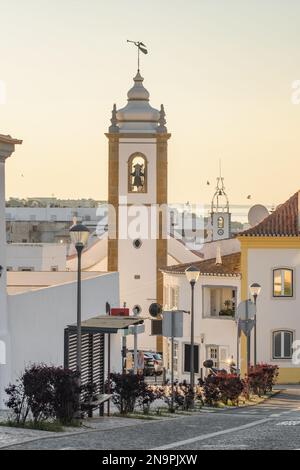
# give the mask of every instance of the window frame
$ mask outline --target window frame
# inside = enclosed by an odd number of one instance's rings
[[[128,193],[131,194],[144,194],[148,192],[147,186],[148,178],[148,161],[144,153],[140,152],[135,152],[129,156],[127,163],[128,183]],[[144,161],[144,183],[143,190],[141,191],[134,191],[132,190],[131,175],[131,170],[133,159],[137,157],[141,157]]]
[[[272,298],[275,299],[290,299],[294,297],[294,269],[290,267],[276,267],[272,268]],[[280,271],[282,272],[287,271],[291,272],[291,295],[275,295],[275,273],[276,271]],[[282,273],[281,275],[281,282],[282,280]],[[282,291],[282,285],[281,287],[281,293]]]
[[[277,329],[272,331],[272,359],[273,361],[280,360],[287,361],[292,359],[293,353],[293,349],[291,346],[291,355],[287,357],[283,356],[285,355],[282,356],[282,351],[284,353],[285,344],[284,343],[284,334],[288,332],[291,336],[291,345],[293,344],[294,338],[294,331],[289,329],[285,329],[281,328],[283,329]],[[277,333],[281,333],[281,356],[275,356],[275,336]],[[283,342],[282,340],[283,337]]]
[[[200,287],[202,287],[202,318],[204,319],[215,320],[235,320],[235,317],[237,309],[238,302],[239,290],[238,292],[239,287],[235,285],[228,285],[224,284],[220,285],[210,284],[204,284]],[[214,316],[210,315],[206,315],[205,304],[205,300],[206,300],[205,296],[207,291],[205,290],[207,289],[211,290],[212,289],[229,289],[233,290],[231,291],[235,293],[231,300],[234,298],[235,299],[234,306],[235,315],[234,316],[218,315]]]

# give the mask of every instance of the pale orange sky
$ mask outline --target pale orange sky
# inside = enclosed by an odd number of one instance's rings
[[[141,40],[149,47],[149,55],[143,58],[141,70],[154,107],[165,104],[169,131],[173,134],[169,147],[169,199],[173,202],[190,201],[210,202],[213,186],[206,187],[207,178],[213,183],[218,173],[218,161],[221,156],[226,185],[231,203],[247,203],[246,195],[253,194],[252,202],[269,204],[282,202],[300,187],[299,165],[300,145],[299,135],[300,107],[291,103],[291,83],[300,78],[299,44],[300,40],[300,2],[296,0],[170,0],[158,1],[116,0],[112,2],[100,0],[0,0],[1,21],[0,40],[0,79],[6,83],[8,101],[0,106],[0,131],[25,140],[7,164],[7,196],[51,196],[76,198],[87,197],[105,199],[107,194],[107,143],[104,134],[107,130],[113,103],[123,107],[136,70],[136,55],[125,39]]]

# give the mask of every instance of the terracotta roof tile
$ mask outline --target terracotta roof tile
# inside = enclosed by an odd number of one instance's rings
[[[241,256],[240,252],[222,256],[222,264],[216,264],[216,260],[215,258],[189,263],[187,263],[169,266],[161,269],[162,272],[169,274],[185,274],[185,269],[192,265],[198,267],[201,275],[230,276],[239,276],[241,272]]]
[[[237,234],[237,236],[300,236],[299,225],[299,199],[300,191],[298,191],[284,203],[257,225]]]

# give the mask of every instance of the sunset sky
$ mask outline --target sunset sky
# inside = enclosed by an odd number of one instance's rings
[[[141,40],[148,46],[149,54],[142,58],[141,72],[153,107],[165,105],[168,129],[172,134],[169,147],[169,198],[171,202],[190,201],[209,202],[218,172],[218,162],[221,157],[227,191],[232,203],[247,204],[246,195],[253,194],[252,201],[269,204],[282,202],[300,188],[300,105],[291,104],[292,83],[300,78],[300,0],[138,0],[0,0],[1,21],[0,38],[0,80],[6,84],[7,94],[6,104],[0,104],[0,133],[10,134],[24,141],[7,164],[7,196],[51,196],[75,198],[88,197],[103,199],[107,198],[107,141],[105,137],[114,101],[119,108],[126,103],[126,95],[136,71],[136,53],[125,39]]]

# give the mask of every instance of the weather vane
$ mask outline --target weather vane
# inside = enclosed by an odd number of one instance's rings
[[[134,44],[137,47],[138,51],[138,72],[140,69],[140,51],[145,54],[149,54],[148,53],[146,46],[142,42],[138,41],[127,40],[127,42]]]

